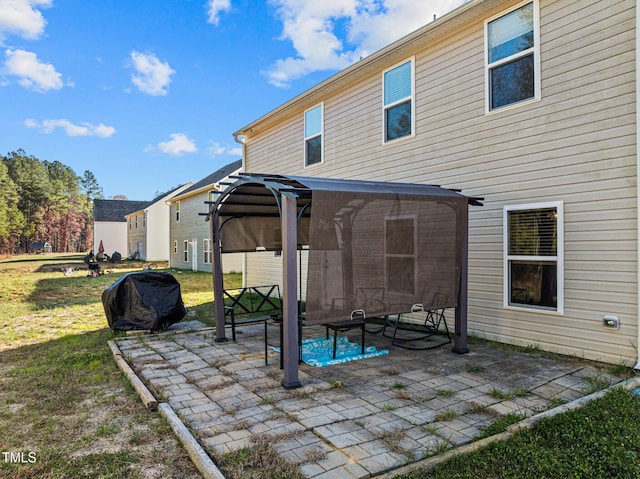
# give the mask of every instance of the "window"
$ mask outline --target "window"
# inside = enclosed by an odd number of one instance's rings
[[[188,245],[189,247],[189,242],[186,240],[184,240],[183,243],[183,259],[185,263],[188,263],[189,261],[189,250]]]
[[[136,215],[135,218],[135,229],[139,228],[138,227],[138,215]]]
[[[179,222],[180,220],[180,201],[177,201],[176,204],[176,210],[175,208],[176,216],[176,222]]]
[[[147,213],[145,211],[143,215],[143,220],[142,225],[143,227],[147,227],[146,226]]]
[[[509,12],[493,19],[488,20],[485,24],[486,52],[486,108],[487,112],[529,100],[540,99],[540,93],[538,11],[538,0],[522,4]]]
[[[176,241],[174,241],[174,253],[177,254],[178,252],[178,242]]]
[[[132,227],[132,221],[130,216],[128,220],[129,224],[129,228],[131,231]]]
[[[405,217],[387,218],[385,221],[385,243],[386,287],[389,292],[403,293],[408,294],[414,294],[416,283],[416,263],[417,253],[416,218],[413,216]],[[413,238],[413,241],[407,241],[406,238]]]
[[[322,104],[314,107],[306,111],[304,116],[305,122],[304,130],[305,138],[305,166],[310,166],[316,164],[322,163],[323,159],[322,137],[323,123],[323,107]]]
[[[563,313],[563,204],[559,202],[542,204],[505,207],[504,212],[505,276],[505,306],[529,308]]]
[[[203,261],[205,264],[209,264],[212,262],[211,241],[210,239],[204,239],[203,242]]]
[[[413,66],[413,59],[412,59],[383,72],[384,143],[404,137],[413,135],[413,120],[414,114],[413,107],[414,103],[413,98],[413,79],[414,75]]]

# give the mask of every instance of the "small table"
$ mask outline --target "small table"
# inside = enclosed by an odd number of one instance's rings
[[[334,332],[333,341],[333,359],[336,359],[337,337],[338,332],[344,332],[353,329],[360,328],[362,337],[361,342],[361,354],[365,353],[365,347],[364,343],[365,339],[365,319],[362,317],[352,319],[323,324],[326,328],[326,339],[329,339],[329,332],[330,328]]]

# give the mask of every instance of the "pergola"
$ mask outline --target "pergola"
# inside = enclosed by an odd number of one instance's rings
[[[306,323],[310,325],[349,319],[354,310],[364,310],[367,317],[409,312],[413,304],[420,303],[427,309],[446,307],[455,308],[455,335],[453,352],[467,353],[467,274],[468,252],[468,205],[481,205],[478,198],[467,197],[456,191],[431,185],[256,174],[245,173],[235,177],[236,181],[225,189],[210,206],[208,215],[213,243],[213,287],[215,300],[216,342],[226,341],[221,252],[282,251],[283,271],[282,281],[284,378],[281,384],[287,388],[299,387],[298,370],[298,316],[297,255],[303,246],[308,248]],[[371,291],[375,291],[375,301],[371,301]]]

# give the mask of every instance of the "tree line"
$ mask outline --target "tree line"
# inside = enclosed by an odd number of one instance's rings
[[[79,252],[89,250],[93,245],[93,198],[103,198],[103,192],[92,172],[87,169],[81,178],[68,166],[58,161],[41,161],[36,157],[28,155],[22,148],[1,157],[0,166],[0,255],[27,253],[33,241],[46,241],[51,245],[54,252]]]

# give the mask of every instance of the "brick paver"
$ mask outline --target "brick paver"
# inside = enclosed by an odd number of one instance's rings
[[[563,401],[575,399],[592,390],[595,381],[613,383],[620,380],[598,370],[597,364],[573,360],[553,360],[526,353],[474,344],[469,355],[455,355],[448,346],[430,351],[409,351],[394,347],[381,335],[367,335],[367,344],[391,351],[389,355],[323,368],[300,365],[301,390],[286,390],[281,387],[282,372],[278,368],[278,354],[269,354],[269,365],[265,366],[261,325],[244,327],[238,342],[217,343],[211,330],[198,331],[198,322],[184,326],[192,330],[179,334],[168,333],[121,338],[116,341],[124,357],[159,400],[168,402],[213,458],[251,446],[253,437],[267,435],[273,449],[287,461],[298,466],[303,476],[314,479],[367,478],[425,458],[449,448],[469,443],[498,417],[512,413],[531,416]],[[325,332],[318,329],[314,336],[322,336]],[[305,331],[309,338],[315,334]]]

